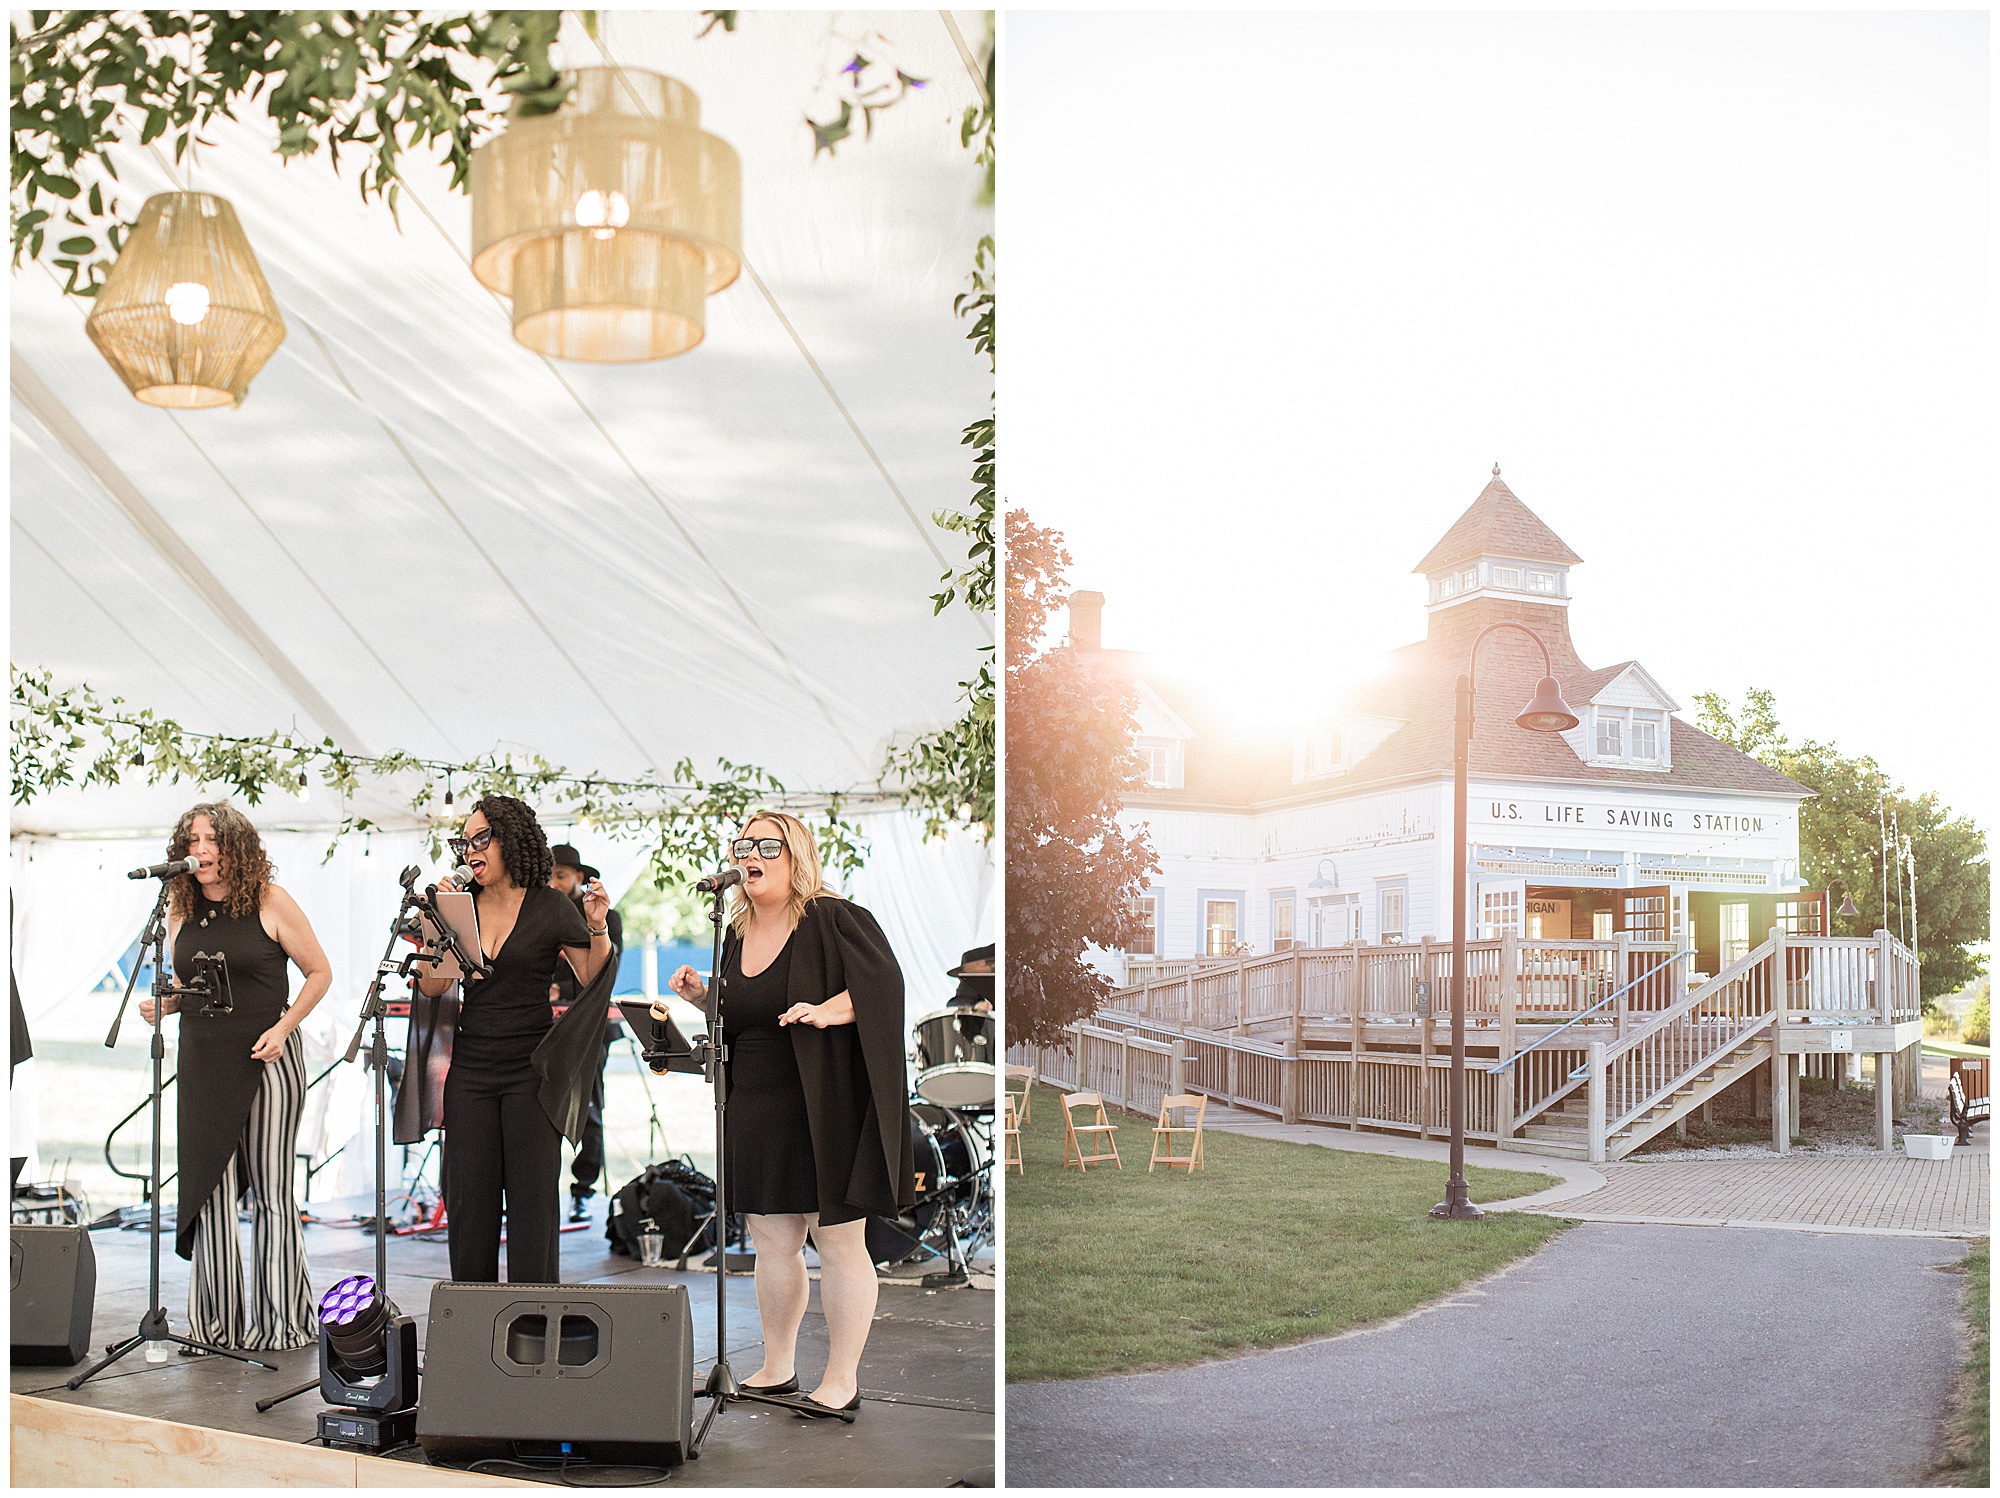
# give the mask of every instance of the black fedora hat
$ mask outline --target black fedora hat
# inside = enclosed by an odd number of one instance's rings
[[[564,843],[553,845],[550,850],[553,865],[572,867],[581,870],[586,868],[580,855],[574,846]]]
[[[983,946],[966,950],[962,955],[960,966],[947,970],[945,976],[963,979],[984,979],[991,980],[994,976],[995,944],[989,943]],[[984,963],[983,969],[978,969],[973,965]]]

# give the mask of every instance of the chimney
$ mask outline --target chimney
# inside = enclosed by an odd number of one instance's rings
[[[1069,611],[1069,638],[1072,645],[1080,651],[1102,651],[1102,613],[1106,597],[1102,593],[1093,591],[1080,591],[1071,594],[1068,601]]]

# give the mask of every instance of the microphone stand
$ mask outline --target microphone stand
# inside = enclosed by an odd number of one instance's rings
[[[165,1362],[167,1342],[275,1370],[277,1365],[238,1351],[174,1334],[160,1294],[162,1213],[159,1186],[162,1171],[164,1018],[167,997],[208,999],[217,991],[209,981],[180,985],[166,976],[166,911],[171,882],[161,877],[159,894],[139,942],[140,952],[104,1046],[114,1049],[140,968],[152,949],[154,1014],[152,1019],[151,1170],[147,1191],[151,1201],[150,1234],[149,1307],[135,1335],[108,1347],[106,1357],[67,1381],[66,1387],[72,1391],[144,1344],[147,1362]],[[229,1229],[235,1230],[234,1204],[230,1202]]]
[[[731,1402],[760,1402],[814,1417],[848,1418],[832,1410],[820,1411],[790,1397],[762,1393],[738,1383],[729,1366],[727,1350],[727,1304],[728,1214],[726,1190],[726,1137],[728,1049],[724,1041],[724,1005],[721,958],[725,886],[713,888],[709,917],[713,929],[710,986],[711,1005],[708,1037],[694,1046],[712,1087],[715,1122],[715,1247],[710,1257],[715,1277],[717,1330],[716,1360],[699,1395],[712,1401],[692,1442],[689,1455],[698,1457],[717,1414]]]
[[[441,962],[443,954],[426,948],[395,961],[396,944],[409,933],[411,912],[427,913],[452,952],[464,963],[462,949],[437,915],[434,902],[413,889],[420,867],[412,865],[399,878],[405,894],[391,925],[389,938],[365,999],[358,1025],[342,1060],[351,1064],[359,1053],[364,1033],[373,1026],[368,1065],[375,1072],[375,1279],[383,1300],[388,1303],[386,1195],[387,1106],[386,1075],[388,1052],[384,1023],[387,1014],[386,981],[392,975],[408,980],[418,965]],[[322,1387],[322,1378],[316,1377],[288,1391],[256,1403],[260,1413],[297,1396]]]

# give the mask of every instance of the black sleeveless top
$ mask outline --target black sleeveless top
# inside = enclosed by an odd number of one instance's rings
[[[289,982],[286,953],[264,929],[259,913],[238,918],[197,892],[192,912],[178,931],[171,953],[175,978],[183,982],[193,978],[195,953],[220,954],[226,959],[232,1010],[228,1015],[204,1013],[201,1000],[184,999],[180,1012],[177,1100],[179,1166],[176,1252],[191,1258],[195,1220],[224,1173],[263,1078],[265,1063],[253,1059],[250,1052],[258,1037],[280,1020],[288,1004]]]

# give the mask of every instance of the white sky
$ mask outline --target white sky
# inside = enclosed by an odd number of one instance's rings
[[[1572,635],[1591,666],[1637,657],[1688,710],[1697,691],[1772,687],[1791,737],[1825,737],[1992,826],[1995,557],[1989,251],[1988,21],[1984,13],[1088,14],[1009,12],[1004,38],[1007,156],[1001,190],[1009,307],[1002,389],[1006,502],[1067,533],[1074,585],[1107,593],[1106,645],[1176,653],[1250,704],[1310,703],[1425,629],[1422,582],[1409,571],[1501,465],[1507,484],[1586,560],[1571,572]]]

